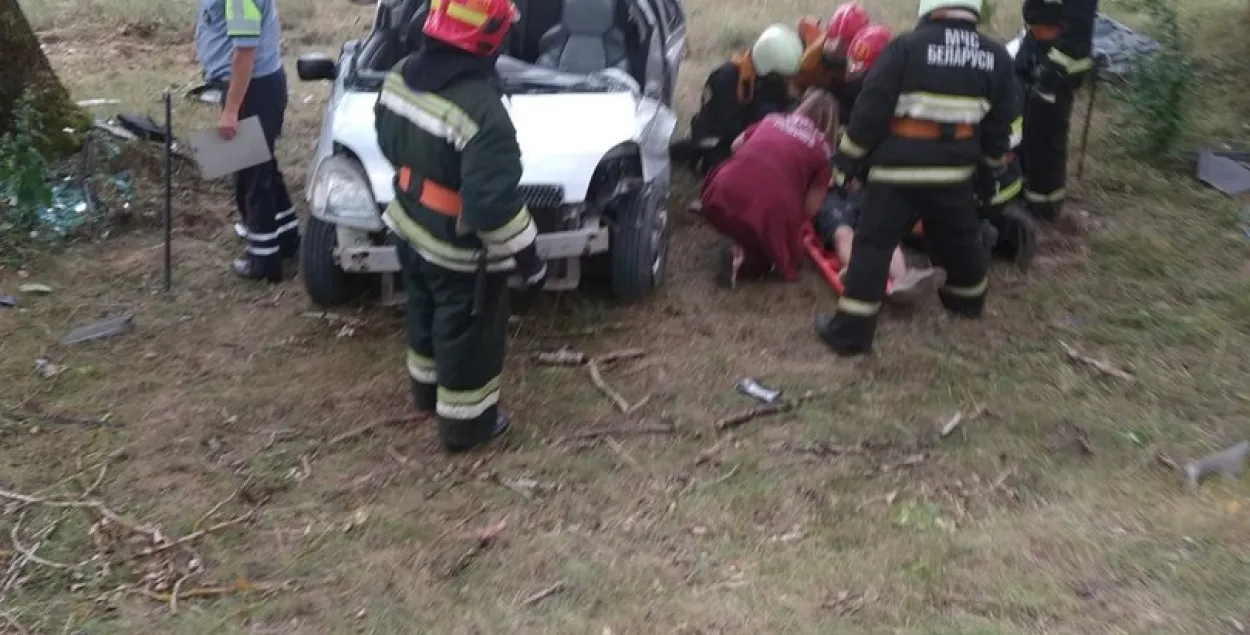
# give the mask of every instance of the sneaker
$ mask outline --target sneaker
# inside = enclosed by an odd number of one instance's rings
[[[909,306],[915,304],[923,297],[936,291],[941,282],[942,270],[935,268],[927,268],[923,269],[910,269],[892,282],[892,289],[886,299],[892,304],[900,306]]]

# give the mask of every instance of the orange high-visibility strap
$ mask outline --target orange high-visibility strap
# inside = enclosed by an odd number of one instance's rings
[[[462,201],[459,193],[436,183],[426,178],[422,183],[419,201],[421,205],[440,214],[451,217],[457,217],[461,215],[462,209]]]
[[[926,140],[939,140],[942,136],[942,123],[905,117],[898,117],[891,120],[891,133],[898,137],[904,138]],[[975,128],[970,124],[954,124],[954,140],[966,140],[975,137]]]
[[[735,54],[732,58],[732,62],[737,67],[739,76],[738,78],[737,97],[739,103],[748,103],[753,101],[755,97],[756,74],[752,59],[749,51]]]
[[[397,185],[400,191],[405,192],[409,191],[411,185],[412,169],[408,166],[401,166],[397,173]]]

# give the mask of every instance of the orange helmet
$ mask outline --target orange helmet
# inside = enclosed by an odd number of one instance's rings
[[[831,16],[826,27],[826,43],[843,52],[849,43],[870,23],[870,18],[862,5],[857,2],[849,2],[839,6]]]
[[[510,27],[519,17],[519,12],[512,0],[431,0],[429,12],[423,30],[427,36],[475,55],[490,56],[498,51]]]
[[[871,67],[892,37],[891,31],[885,25],[870,25],[859,32],[848,48],[848,62],[847,73],[853,73],[865,72]]]

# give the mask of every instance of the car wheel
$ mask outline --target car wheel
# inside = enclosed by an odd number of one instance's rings
[[[363,299],[373,288],[376,283],[376,276],[346,273],[342,270],[333,257],[337,246],[337,233],[335,225],[310,216],[301,241],[300,268],[306,290],[313,303],[322,308],[331,308]]]
[[[669,222],[667,210],[657,204],[652,204],[643,192],[629,196],[618,212],[612,231],[611,262],[612,292],[620,301],[631,302],[640,300],[661,283],[665,273],[669,239]]]

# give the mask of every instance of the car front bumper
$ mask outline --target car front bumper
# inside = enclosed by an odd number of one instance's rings
[[[538,254],[543,260],[550,262],[584,257],[607,252],[610,244],[609,229],[604,225],[573,230],[541,233],[535,243]],[[395,273],[401,271],[396,248],[392,245],[354,245],[337,248],[335,255],[340,267],[347,273],[360,274]],[[559,282],[552,279],[546,287],[558,291]]]

